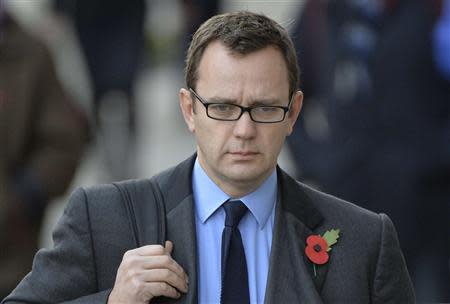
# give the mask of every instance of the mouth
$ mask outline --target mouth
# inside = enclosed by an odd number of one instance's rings
[[[240,151],[231,151],[228,153],[235,155],[233,154],[240,155],[251,155],[258,154],[258,152],[254,151],[249,151],[251,150],[246,151],[242,151],[238,150]]]
[[[229,152],[229,153],[233,158],[243,160],[248,160],[253,158],[260,153],[252,151],[235,151],[233,152]]]

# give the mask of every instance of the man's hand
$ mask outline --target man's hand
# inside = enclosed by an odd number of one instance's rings
[[[164,296],[172,298],[179,298],[181,295],[179,291],[186,293],[188,286],[188,278],[182,267],[171,257],[173,246],[172,242],[166,240],[165,248],[160,245],[149,245],[127,251],[124,255],[118,270],[114,286],[108,300],[108,304],[125,303],[143,303],[147,304],[153,297]]]

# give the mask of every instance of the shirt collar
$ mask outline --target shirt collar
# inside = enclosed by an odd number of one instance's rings
[[[196,213],[201,222],[205,223],[211,215],[215,213],[225,201],[231,198],[219,188],[209,177],[196,159],[194,166],[192,179]],[[257,221],[260,229],[264,227],[275,205],[277,194],[277,178],[276,169],[274,169],[270,176],[265,180],[263,184],[254,191],[248,194],[243,197],[239,198],[247,207],[253,215]]]

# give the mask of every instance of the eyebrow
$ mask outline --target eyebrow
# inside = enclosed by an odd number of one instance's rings
[[[267,98],[265,99],[260,99],[253,101],[250,102],[248,106],[268,106],[277,105],[277,106],[281,103],[278,99],[272,98]],[[212,97],[208,99],[204,99],[209,103],[216,103],[235,104],[240,104],[235,99],[216,97]]]
[[[279,99],[272,98],[269,98],[265,99],[260,99],[250,102],[250,106],[267,106],[280,105],[280,103],[281,103]]]
[[[228,98],[214,97],[209,98],[204,100],[210,103],[222,103],[233,104],[237,104],[237,100]]]

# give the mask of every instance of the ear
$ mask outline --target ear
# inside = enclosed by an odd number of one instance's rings
[[[179,92],[179,101],[181,110],[185,121],[187,125],[189,130],[193,133],[195,133],[195,123],[193,115],[194,115],[193,102],[190,91],[186,89],[182,88],[181,88]]]
[[[303,95],[302,91],[298,90],[294,94],[290,110],[288,113],[288,120],[289,126],[287,135],[290,135],[293,131],[294,126],[297,120],[302,108],[303,102]]]

